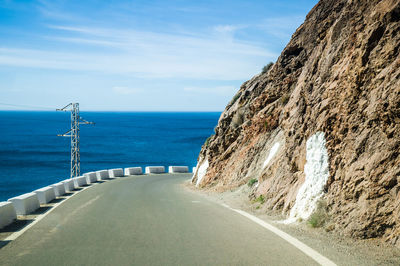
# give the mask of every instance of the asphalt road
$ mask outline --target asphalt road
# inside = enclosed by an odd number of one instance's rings
[[[135,176],[111,180],[94,186],[81,192],[67,200],[18,238],[0,249],[0,265],[316,265],[314,261],[284,240],[248,219],[234,212],[182,187],[182,183],[190,178],[190,174],[180,174],[172,175],[165,174],[161,175]]]

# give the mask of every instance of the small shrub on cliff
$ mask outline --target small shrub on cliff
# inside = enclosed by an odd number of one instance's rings
[[[258,203],[263,204],[265,201],[265,199],[263,195],[261,195],[252,202],[254,203]]]
[[[232,124],[234,128],[236,128],[242,125],[244,121],[244,114],[242,109],[239,109],[235,114],[232,119]]]
[[[262,70],[262,74],[267,73],[265,72],[269,72],[268,71],[273,65],[272,61],[271,63],[270,61],[268,64],[264,66]]]
[[[325,222],[324,218],[319,214],[317,213],[313,213],[310,217],[307,222],[309,223],[311,227],[316,228],[323,226]]]
[[[231,106],[237,101],[241,94],[240,93],[239,91],[238,94],[237,92],[229,103],[228,106]]]
[[[317,202],[317,207],[314,213],[308,218],[307,222],[311,227],[316,228],[322,227],[328,220],[328,216],[326,210],[326,205],[325,201],[321,200]]]
[[[264,127],[266,131],[271,131],[278,127],[279,125],[279,120],[278,113],[273,113],[275,114],[269,115],[267,116],[264,122]]]
[[[249,180],[247,184],[248,184],[249,187],[251,187],[256,183],[259,181],[255,178],[253,178]]]

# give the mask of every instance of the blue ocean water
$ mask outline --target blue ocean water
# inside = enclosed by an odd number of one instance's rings
[[[197,157],[203,143],[213,132],[221,113],[173,113],[149,112],[145,113],[137,112],[81,112],[81,116],[86,120],[95,122],[95,125],[80,125],[81,173],[98,170],[105,169],[135,166],[162,165],[166,167],[170,165],[185,165],[192,167],[196,165]],[[56,112],[16,111],[0,111],[0,201],[7,199],[68,178],[70,174],[70,138],[56,136],[65,132],[70,129],[70,113]]]

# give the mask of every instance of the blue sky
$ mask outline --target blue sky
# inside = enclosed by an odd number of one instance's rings
[[[243,82],[260,72],[261,68],[270,61],[275,61],[297,27],[303,22],[306,15],[317,2],[316,0],[262,1],[182,1],[177,0],[161,1],[130,1],[118,0],[100,1],[50,0],[26,1],[0,0],[0,109],[27,109],[23,105],[35,107],[61,107],[70,102],[79,102],[82,110],[135,111],[222,111]],[[22,105],[20,107],[8,106],[4,104]]]

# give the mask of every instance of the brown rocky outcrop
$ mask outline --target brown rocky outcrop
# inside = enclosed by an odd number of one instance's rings
[[[199,165],[207,159],[209,163],[206,174],[200,183],[199,187],[211,187],[222,190],[242,185],[256,177],[260,182],[254,190],[254,196],[263,195],[266,200],[263,208],[288,214],[294,204],[298,190],[305,180],[304,167],[306,160],[306,140],[317,131],[324,132],[329,159],[329,177],[324,189],[324,199],[331,226],[338,232],[358,238],[370,238],[381,237],[394,244],[400,245],[400,55],[400,0],[394,0],[321,0],[308,14],[305,21],[294,33],[291,40],[273,66],[265,74],[260,74],[245,82],[222,114],[213,136],[202,148],[199,158]],[[280,148],[267,167],[263,165],[273,145],[280,142]],[[197,172],[192,181],[198,181]]]

